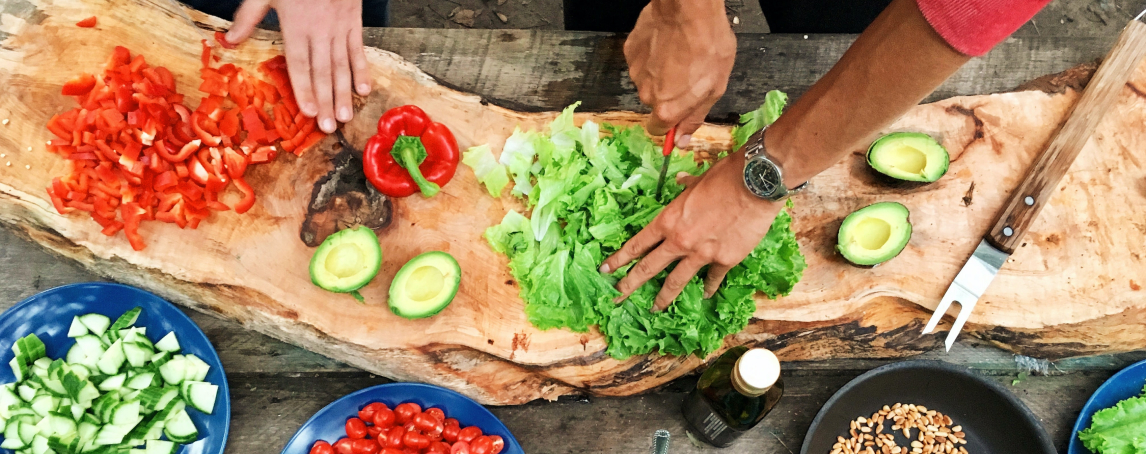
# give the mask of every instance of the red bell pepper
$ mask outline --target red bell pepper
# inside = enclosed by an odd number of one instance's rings
[[[391,109],[382,115],[378,123],[378,133],[367,142],[363,157],[365,174],[374,187],[387,196],[396,197],[406,197],[420,190],[424,196],[429,197],[435,194],[453,177],[460,158],[457,141],[446,126],[432,121],[422,109],[412,104]]]
[[[95,77],[91,74],[83,73],[65,83],[62,89],[62,94],[70,96],[84,96],[91,92],[96,83]]]
[[[97,16],[92,16],[82,20],[76,23],[76,27],[86,28],[90,28],[94,27],[97,23]]]

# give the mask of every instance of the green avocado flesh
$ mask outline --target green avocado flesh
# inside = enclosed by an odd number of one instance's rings
[[[879,202],[853,212],[845,218],[839,230],[837,248],[847,260],[857,265],[868,266],[879,264],[897,256],[907,244],[911,235],[912,227],[908,218],[909,212],[904,205],[894,202]]]
[[[433,251],[417,256],[409,261],[399,270],[391,284],[389,294],[389,305],[392,312],[404,318],[413,319],[429,317],[438,313],[450,303],[456,294],[460,284],[461,270],[456,260],[449,253]]]
[[[371,281],[379,272],[382,261],[382,253],[377,236],[370,228],[360,226],[350,229],[344,229],[329,236],[317,249],[310,263],[310,273],[312,281],[315,285],[331,292],[346,293],[358,290]]]
[[[926,134],[910,132],[899,132],[886,135],[875,141],[868,150],[867,159],[870,166],[878,172],[898,180],[918,182],[934,182],[947,172],[949,164],[949,156],[947,150],[933,138]]]

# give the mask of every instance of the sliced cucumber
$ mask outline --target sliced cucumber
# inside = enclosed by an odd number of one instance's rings
[[[41,417],[46,417],[48,413],[56,410],[59,405],[59,398],[47,395],[42,395],[33,399],[31,406],[32,410]]]
[[[16,422],[7,424],[4,433],[4,442],[0,444],[0,448],[5,449],[11,449],[15,450],[24,448],[26,444],[20,437],[20,427],[25,424],[21,421],[14,421]]]
[[[78,316],[75,316],[72,321],[67,334],[67,337],[72,338],[88,334],[89,332],[88,328],[82,324]]]
[[[126,373],[121,373],[116,375],[111,376],[100,383],[97,389],[104,391],[110,391],[119,389],[123,387],[126,381]]]
[[[92,333],[96,336],[102,336],[107,330],[111,323],[110,319],[108,317],[101,314],[92,313],[81,316],[79,318],[82,324]]]
[[[36,395],[36,389],[27,385],[21,385],[17,388],[19,400],[20,399],[26,402],[30,402]],[[19,401],[9,401],[8,397],[5,396],[5,392],[11,393],[11,389],[6,389],[4,390],[0,390],[0,408],[6,408],[11,405],[15,405]]]
[[[140,403],[137,399],[132,401],[122,402],[116,405],[110,412],[110,416],[109,423],[116,425],[136,425],[139,421]]]
[[[111,375],[118,373],[120,368],[126,360],[121,342],[117,339],[100,357],[98,364],[99,370],[105,374]]]
[[[128,388],[136,390],[143,390],[148,388],[152,385],[155,373],[151,372],[143,372],[135,375],[127,381],[126,386]]]
[[[43,420],[48,421],[47,426],[48,430],[40,432],[49,436],[55,435],[65,437],[76,434],[78,427],[75,421],[70,415],[66,416],[58,413],[53,413]]]
[[[110,326],[109,331],[116,331],[131,327],[137,320],[142,311],[142,307],[135,307],[121,315],[115,322],[115,323]]]
[[[76,344],[82,348],[86,355],[98,358],[103,354],[108,345],[104,345],[98,336],[89,334],[87,335],[76,337]]]
[[[185,376],[185,380],[204,381],[210,370],[210,366],[195,355],[189,354],[184,358],[187,363],[187,371]]]
[[[174,356],[171,360],[159,367],[159,371],[165,382],[171,385],[178,385],[184,380],[186,376],[187,363],[183,356]]]
[[[194,424],[185,410],[181,410],[172,414],[165,423],[165,427],[164,432],[169,439],[177,443],[189,443],[195,441],[198,437],[198,431]]]
[[[48,440],[48,438],[41,435],[36,435],[33,439],[30,445],[31,454],[47,454],[50,450]]]
[[[155,348],[167,352],[178,352],[181,348],[176,336],[175,332],[170,332],[154,344]]]
[[[16,357],[12,358],[9,363],[17,382],[24,380],[28,374],[30,368],[25,362],[22,356],[17,355]]]
[[[185,400],[194,408],[206,414],[212,414],[216,399],[218,390],[218,386],[210,383],[200,382],[193,382],[189,387]]]
[[[125,430],[124,426],[109,424],[101,427],[95,438],[93,440],[93,445],[100,446],[115,445],[121,443],[123,439],[131,429],[130,427]]]
[[[13,353],[18,357],[23,356],[28,363],[32,362],[46,355],[46,348],[42,341],[34,334],[30,334],[25,337],[17,340],[12,347]]]
[[[171,441],[151,439],[147,441],[145,454],[174,454],[178,448],[178,445]]]
[[[123,347],[127,362],[134,368],[144,367],[148,360],[154,353],[150,347],[136,342],[124,342]]]

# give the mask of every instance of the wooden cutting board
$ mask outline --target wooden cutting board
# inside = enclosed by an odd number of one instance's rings
[[[617,362],[606,355],[600,334],[536,330],[528,323],[506,260],[489,249],[480,234],[519,203],[487,196],[467,167],[435,198],[381,199],[364,190],[352,155],[329,138],[299,158],[287,154],[248,173],[259,200],[248,214],[216,213],[195,231],[152,222],[141,228],[149,246],[135,253],[122,236],[107,238],[86,215],[59,216],[52,207],[44,188],[64,170],[64,161],[44,150],[47,118],[74,105],[58,92],[62,83],[79,72],[97,72],[117,43],[145,55],[150,64],[169,67],[192,105],[197,101],[200,34],[176,15],[169,3],[156,0],[11,0],[0,6],[0,117],[11,120],[0,131],[0,222],[22,235],[106,277],[149,289],[180,304],[238,321],[247,327],[397,380],[415,380],[444,385],[491,404],[512,404],[573,393],[624,395],[642,392],[688,373],[703,363],[699,358],[648,356]],[[889,129],[925,131],[941,137],[953,160],[949,173],[937,183],[913,189],[885,187],[865,168],[861,149],[821,175],[795,199],[795,229],[810,267],[792,295],[776,301],[761,298],[751,326],[725,343],[768,346],[786,360],[909,355],[941,346],[942,333],[920,337],[922,324],[1010,191],[1079,95],[1067,87],[1060,93],[1032,91],[951,99],[917,107]],[[1029,355],[1051,358],[1134,349],[1146,344],[1146,264],[1143,259],[1146,236],[1146,127],[1146,68],[1140,67],[1034,226],[1026,244],[1013,256],[977,307],[963,335]],[[556,114],[514,112],[442,86],[395,54],[368,48],[375,90],[345,130],[352,143],[363,144],[385,108],[414,103],[453,130],[463,148],[488,142],[497,153],[514,127],[542,129]],[[311,286],[306,269],[315,242],[341,222],[357,217],[378,228],[385,258],[381,274],[362,291],[367,304]],[[881,200],[898,200],[911,209],[915,232],[907,249],[891,262],[868,270],[846,265],[833,250],[840,220],[854,209]],[[386,291],[396,270],[411,257],[428,250],[449,251],[463,267],[463,280],[457,298],[443,313],[412,322],[392,315],[386,307]],[[256,63],[281,52],[279,35],[267,31],[235,50],[220,51],[224,60],[254,70]],[[705,125],[694,137],[695,150],[711,153],[731,147],[727,126]],[[579,114],[576,120],[633,124],[643,117],[629,112]],[[189,11],[204,28],[225,30],[227,22]],[[100,18],[96,29],[77,28],[74,23],[93,14]]]

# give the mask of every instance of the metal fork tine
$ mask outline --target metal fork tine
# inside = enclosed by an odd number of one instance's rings
[[[960,311],[945,341],[946,350],[949,352],[955,342],[965,323],[968,319],[977,300],[973,299],[966,303],[960,301],[961,307]]]
[[[952,295],[952,289],[948,289],[948,290],[943,297],[940,304],[935,308],[933,315],[922,332],[922,334],[929,334],[935,329],[950,307],[954,299],[954,295]]]

